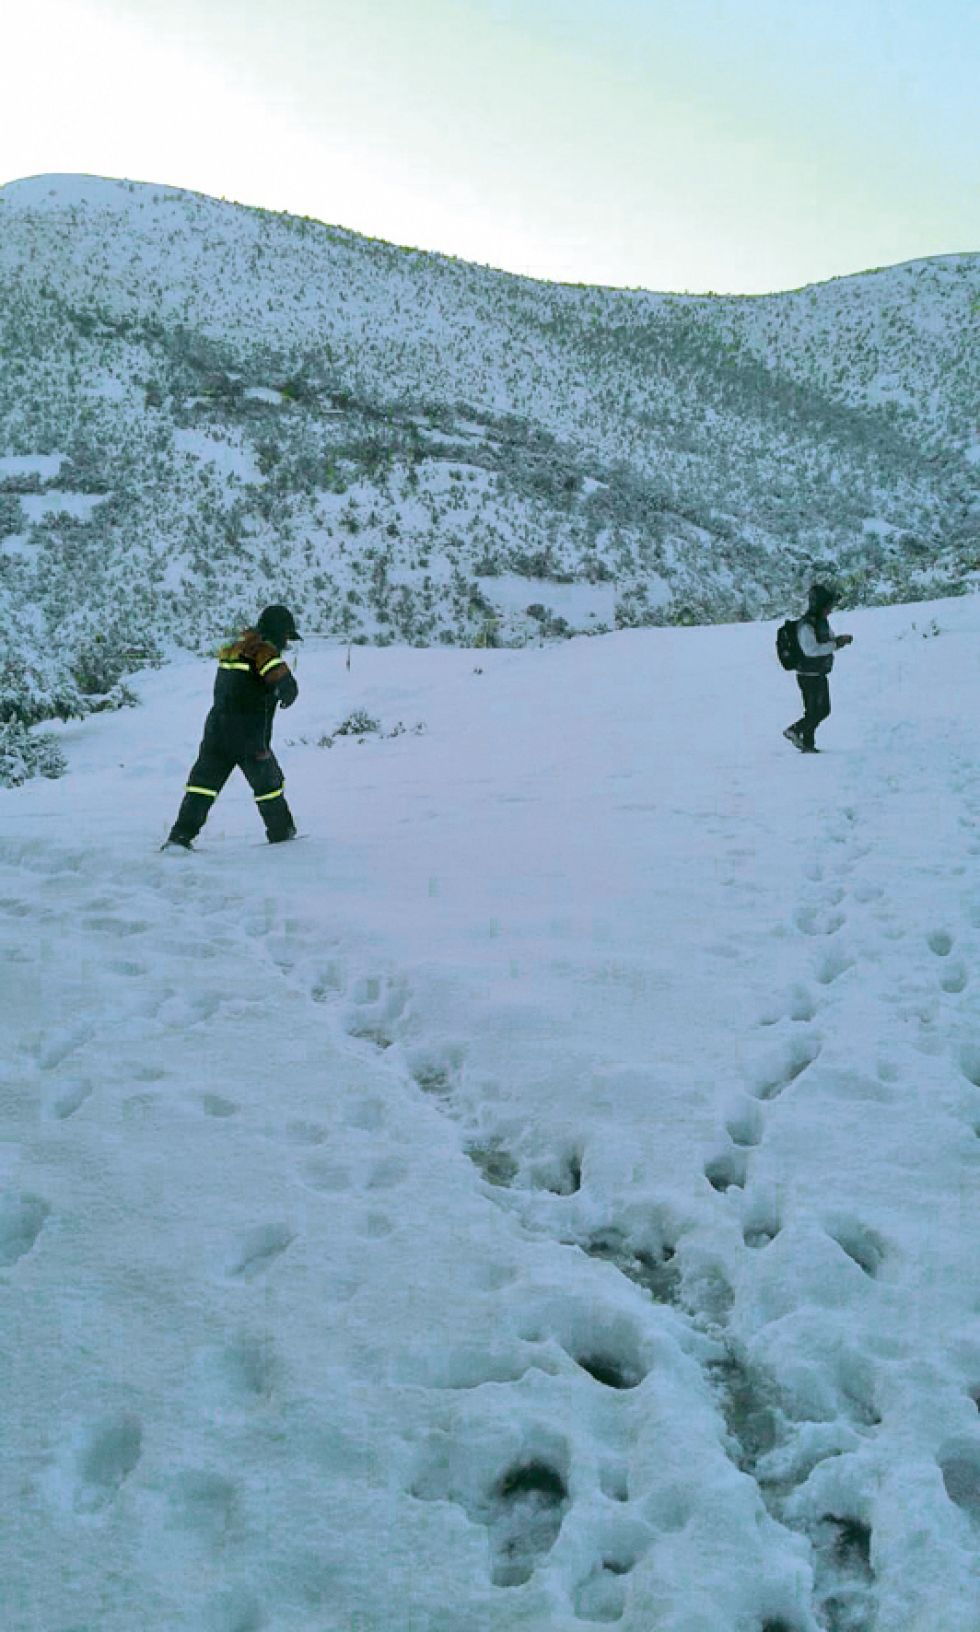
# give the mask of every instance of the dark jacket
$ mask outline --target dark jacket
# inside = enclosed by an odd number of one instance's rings
[[[828,675],[833,667],[836,642],[825,611],[815,611],[811,608],[797,624],[797,634],[802,656],[796,672],[802,675]]]
[[[298,695],[298,685],[277,647],[263,638],[254,629],[248,629],[236,640],[228,643],[219,650],[213,702],[209,724],[233,737],[242,752],[258,753],[270,747],[275,706],[290,707]]]

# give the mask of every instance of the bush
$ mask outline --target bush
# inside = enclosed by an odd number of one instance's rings
[[[125,662],[119,653],[108,647],[102,637],[96,636],[91,644],[79,651],[73,671],[73,678],[80,692],[85,696],[103,696],[111,691],[118,683],[125,671]]]
[[[361,735],[379,732],[381,728],[380,722],[362,709],[357,709],[333,731],[335,736],[354,735]]]
[[[20,785],[36,776],[56,778],[64,774],[67,767],[65,758],[55,738],[49,733],[33,733],[24,725],[17,723],[0,724],[0,786],[11,787]]]

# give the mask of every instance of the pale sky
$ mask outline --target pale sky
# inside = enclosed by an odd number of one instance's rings
[[[0,17],[4,70],[0,117],[0,182],[43,173],[83,172],[166,184],[312,217],[376,236],[543,278],[667,290],[763,292],[927,255],[980,249],[980,10],[974,0],[7,0]]]

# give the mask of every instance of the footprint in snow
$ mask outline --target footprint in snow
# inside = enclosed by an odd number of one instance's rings
[[[290,1143],[307,1147],[319,1147],[326,1143],[329,1136],[328,1128],[323,1124],[306,1119],[294,1119],[285,1125],[285,1137]]]
[[[963,1438],[949,1442],[941,1449],[938,1460],[948,1498],[958,1506],[975,1525],[980,1526],[980,1440]]]
[[[645,1290],[656,1302],[675,1306],[681,1301],[682,1283],[674,1239],[655,1230],[650,1238],[639,1240],[614,1225],[609,1225],[580,1240],[570,1242],[587,1255],[610,1263],[625,1277]]]
[[[528,1171],[533,1188],[563,1197],[577,1194],[581,1190],[583,1179],[583,1153],[578,1147],[571,1147],[548,1158],[535,1160]]]
[[[832,908],[815,906],[800,908],[794,916],[794,924],[802,934],[813,937],[829,936],[836,933],[846,922],[845,914]]]
[[[77,1457],[77,1483],[74,1501],[76,1512],[97,1513],[109,1504],[138,1465],[142,1452],[142,1426],[138,1417],[130,1413],[120,1412],[106,1417],[89,1429],[82,1438]]]
[[[509,1188],[519,1173],[519,1163],[498,1138],[491,1137],[486,1139],[472,1141],[465,1146],[465,1153],[486,1183],[502,1188]]]
[[[485,1526],[488,1535],[492,1584],[501,1589],[518,1587],[529,1581],[540,1563],[553,1550],[570,1504],[567,1468],[570,1460],[566,1444],[551,1433],[543,1429],[509,1462],[492,1482],[476,1490],[462,1468],[453,1466],[459,1461],[456,1452],[440,1442],[427,1466],[422,1467],[412,1484],[411,1494],[420,1501],[454,1501],[464,1508],[471,1522]]]
[[[876,1279],[887,1255],[886,1244],[877,1233],[857,1220],[845,1217],[827,1226],[828,1234],[869,1279]]]
[[[541,1458],[514,1463],[500,1476],[486,1503],[486,1520],[493,1558],[492,1583],[501,1588],[520,1586],[530,1579],[539,1561],[551,1551],[558,1537],[570,1501],[565,1476],[552,1464]]]
[[[738,1468],[755,1478],[759,1461],[771,1452],[778,1442],[784,1420],[778,1391],[772,1378],[757,1365],[749,1361],[734,1344],[726,1343],[723,1357],[708,1362],[706,1370],[722,1410],[728,1437],[727,1453]]]
[[[61,1080],[50,1091],[43,1095],[45,1114],[56,1120],[66,1120],[76,1113],[90,1096],[93,1090],[91,1082],[83,1079]]]
[[[7,916],[22,918],[31,916],[35,909],[29,901],[14,897],[2,897],[0,901],[0,912]]]
[[[734,1145],[745,1148],[753,1148],[761,1143],[763,1136],[763,1116],[760,1105],[753,1099],[745,1099],[729,1116],[726,1123],[726,1129]]]
[[[835,946],[826,952],[819,958],[814,972],[816,980],[822,985],[829,986],[854,965],[855,960],[841,947]]]
[[[368,1173],[365,1187],[369,1190],[383,1190],[397,1187],[404,1183],[410,1172],[409,1164],[400,1157],[388,1157],[377,1161]]]
[[[964,991],[968,983],[969,975],[965,965],[957,962],[944,969],[939,982],[941,990],[952,995],[958,995]]]
[[[771,1004],[764,1009],[759,1018],[760,1026],[766,1027],[776,1024],[784,1018],[799,1022],[805,1022],[813,1019],[816,1012],[816,1006],[805,986],[796,983],[784,993],[773,998]]]
[[[743,1239],[746,1246],[755,1249],[760,1249],[769,1245],[780,1233],[782,1225],[777,1204],[772,1196],[767,1194],[759,1194],[749,1200],[743,1218]]]
[[[861,1519],[826,1513],[820,1520],[812,1537],[814,1548],[814,1598],[826,1625],[844,1632],[858,1632],[875,1624],[875,1607],[873,1599],[876,1577],[871,1563],[872,1531]]]
[[[109,914],[94,915],[82,920],[82,927],[95,932],[113,935],[122,938],[126,938],[145,933],[149,927],[147,922],[114,916]]]
[[[818,1058],[822,1046],[819,1040],[812,1036],[805,1035],[789,1039],[784,1047],[758,1066],[751,1075],[750,1086],[756,1098],[767,1101],[777,1098]]]
[[[341,996],[346,991],[348,980],[346,970],[341,962],[337,960],[325,965],[315,977],[310,989],[310,997],[317,1003],[328,1003]]]
[[[747,1177],[747,1157],[744,1149],[732,1148],[722,1151],[707,1161],[704,1168],[705,1177],[714,1190],[720,1193],[725,1193],[731,1188],[744,1188]]]
[[[368,976],[358,980],[353,988],[344,1023],[348,1035],[357,1040],[367,1042],[383,1052],[391,1047],[397,1038],[400,1024],[408,1002],[408,988],[404,982],[383,977]]]
[[[226,1119],[235,1115],[239,1108],[236,1103],[216,1093],[206,1092],[201,1097],[201,1104],[205,1115],[219,1119]]]
[[[965,1078],[975,1087],[980,1087],[980,1046],[973,1044],[966,1044],[961,1048],[959,1056],[959,1067]]]
[[[232,1399],[249,1406],[269,1399],[273,1393],[278,1373],[278,1366],[271,1338],[244,1335],[226,1344],[215,1356],[212,1363],[223,1391],[226,1390]]]
[[[227,1272],[231,1278],[251,1281],[266,1273],[272,1265],[288,1248],[296,1236],[285,1223],[273,1223],[256,1227],[247,1233],[233,1256]]]
[[[211,1471],[194,1469],[181,1472],[174,1478],[170,1493],[171,1514],[175,1523],[210,1545],[220,1544],[233,1523],[238,1509],[238,1493],[234,1484],[221,1475]]]
[[[445,1099],[450,1095],[459,1082],[465,1062],[465,1048],[459,1044],[446,1044],[423,1050],[415,1050],[408,1057],[409,1074],[422,1091],[435,1097]]]
[[[882,887],[871,883],[862,883],[855,886],[852,891],[853,898],[861,904],[867,904],[881,899],[885,893]]]
[[[50,1207],[42,1200],[32,1194],[0,1198],[0,1268],[10,1267],[32,1250],[50,1213]]]
[[[35,1048],[36,1061],[41,1071],[52,1071],[90,1040],[94,1033],[94,1028],[88,1021],[80,1020],[63,1027],[55,1028],[43,1035]]]
[[[589,1574],[576,1588],[573,1601],[576,1617],[581,1621],[612,1624],[623,1619],[627,1606],[628,1578],[653,1541],[653,1533],[635,1524],[628,1534],[610,1534]]]
[[[304,1173],[305,1181],[311,1188],[326,1193],[343,1193],[352,1187],[353,1179],[349,1169],[341,1163],[328,1158],[315,1158],[307,1164]]]

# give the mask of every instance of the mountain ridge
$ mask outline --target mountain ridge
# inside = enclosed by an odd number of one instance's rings
[[[954,250],[842,272],[798,286],[763,291],[659,290],[647,285],[591,283],[572,279],[551,279],[486,262],[471,261],[451,253],[383,238],[323,218],[256,204],[170,183],[101,176],[93,172],[44,172],[0,183],[0,205],[8,201],[21,208],[26,199],[33,208],[43,207],[48,196],[57,199],[53,207],[91,202],[89,184],[96,184],[108,205],[117,190],[141,189],[166,195],[173,200],[185,199],[308,224],[339,236],[451,264],[458,264],[538,287],[575,290],[593,290],[602,294],[647,295],[670,299],[747,301],[766,300],[823,289],[835,284],[932,265],[976,260],[980,251]],[[73,202],[57,196],[67,183],[87,185]],[[36,187],[36,197],[28,199],[29,190]]]

